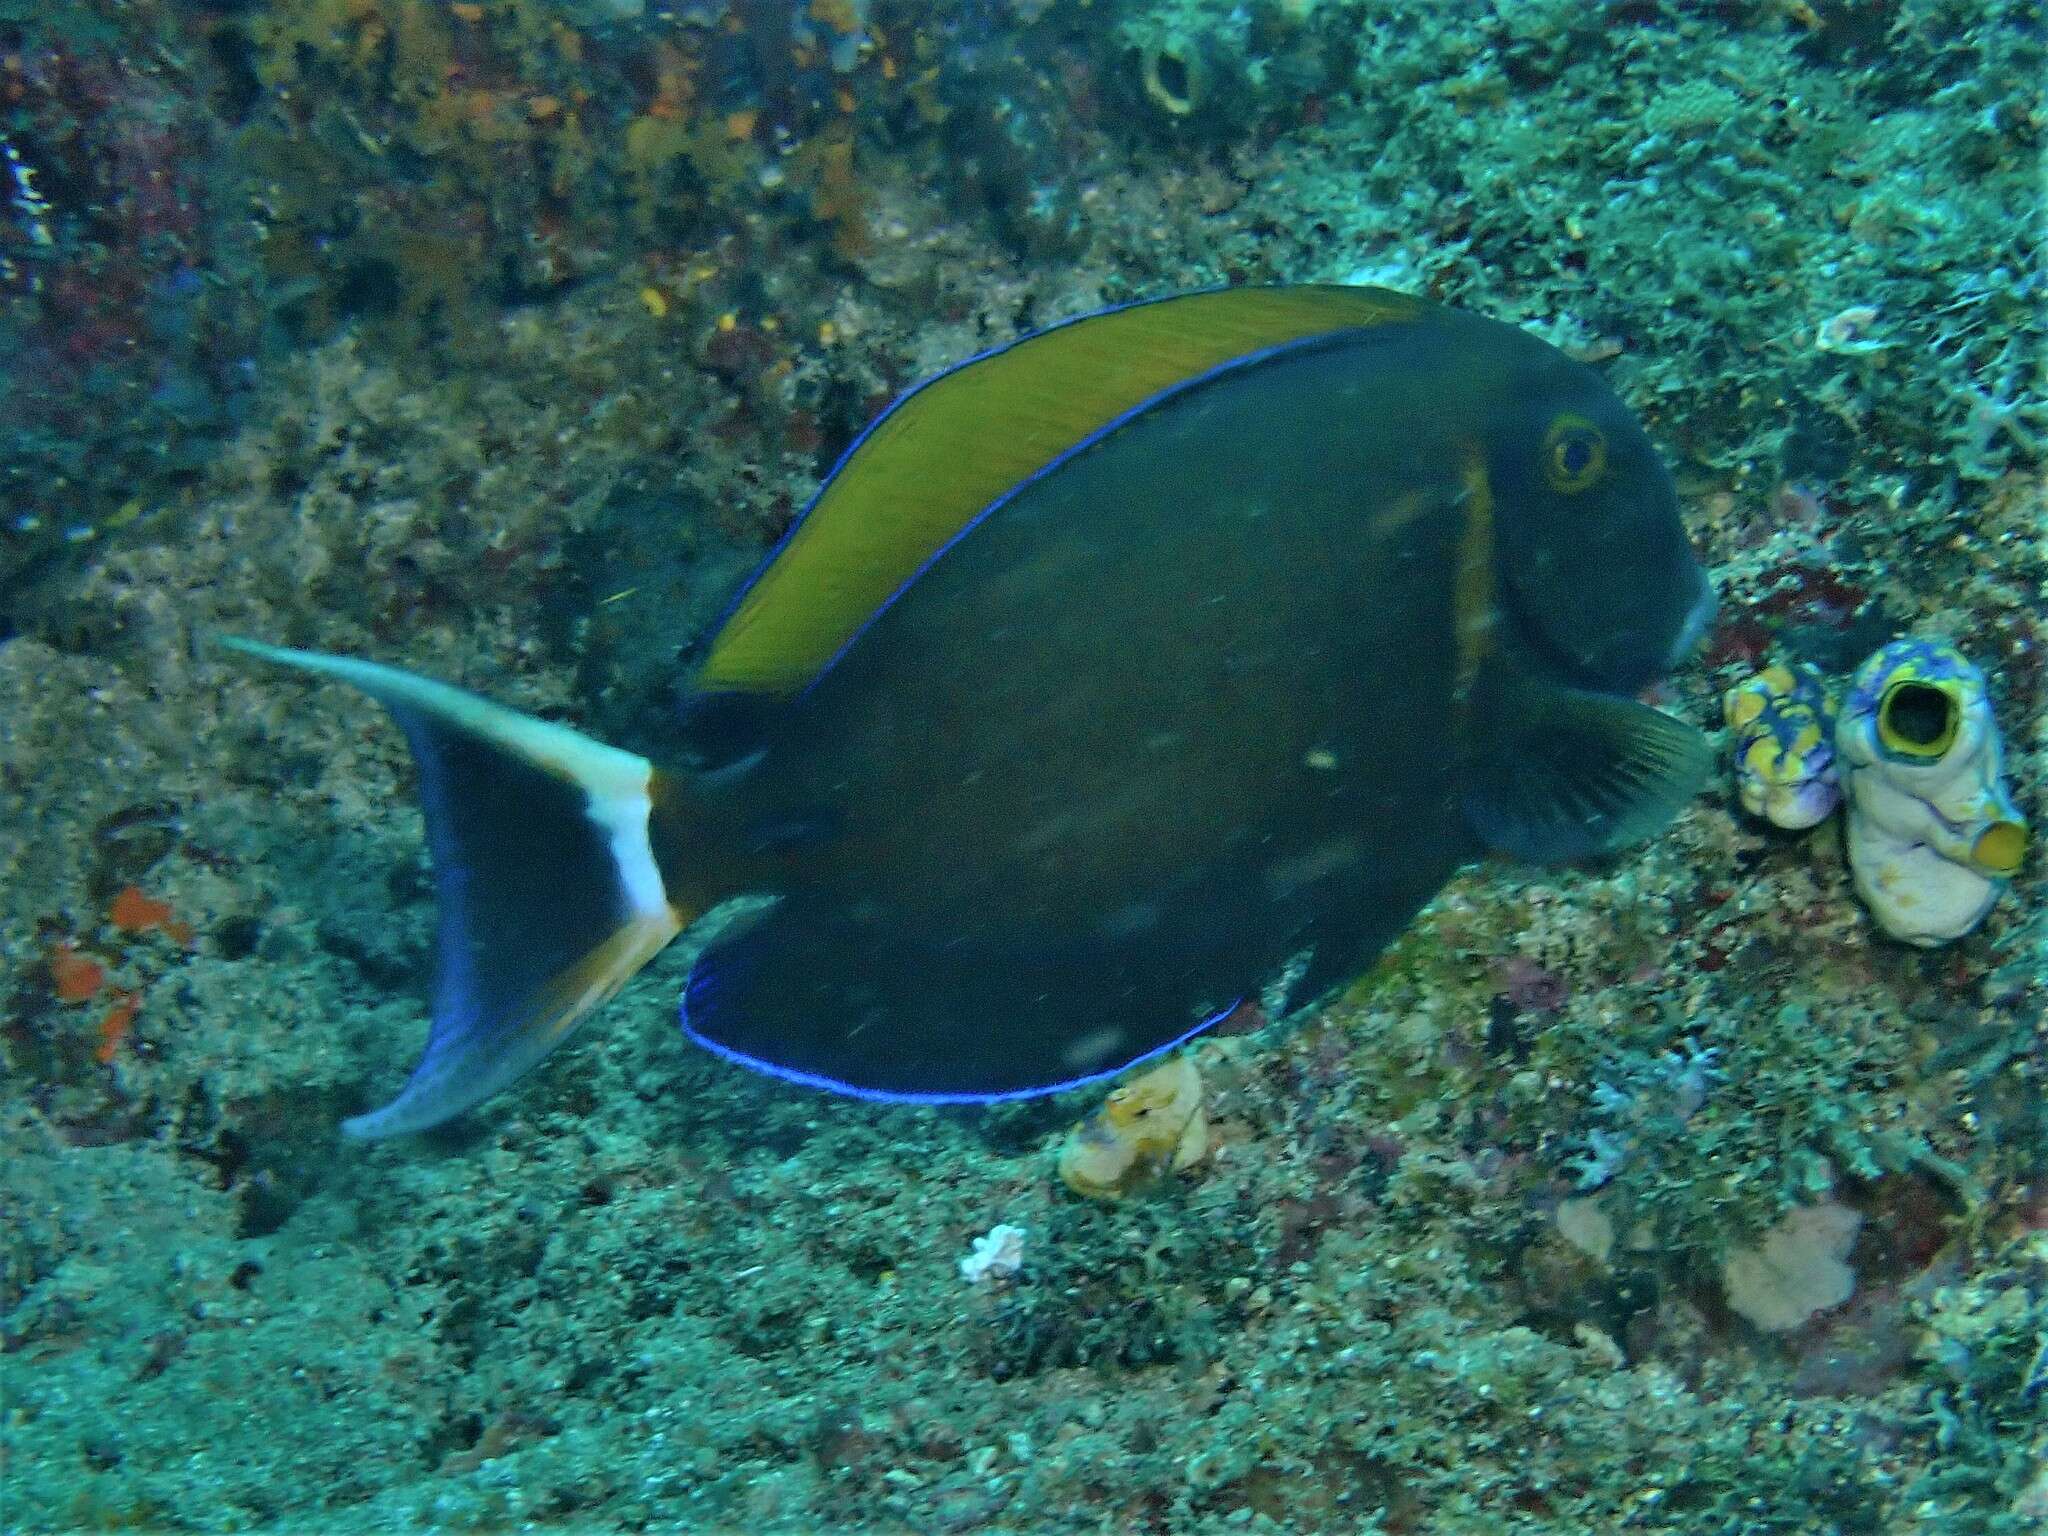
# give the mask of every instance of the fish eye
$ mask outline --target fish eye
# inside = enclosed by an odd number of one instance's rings
[[[1879,744],[1896,757],[1930,762],[1943,756],[1954,742],[1960,723],[1960,709],[1949,691],[1931,682],[1908,679],[1894,682],[1881,697],[1877,713]]]
[[[1550,487],[1563,494],[1576,494],[1589,488],[1603,476],[1607,462],[1606,438],[1591,422],[1578,415],[1561,415],[1550,426],[1544,441],[1544,471]]]

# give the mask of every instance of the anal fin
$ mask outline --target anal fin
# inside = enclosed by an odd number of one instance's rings
[[[697,958],[681,1010],[686,1034],[715,1053],[757,1071],[829,1091],[885,1101],[936,1103],[988,1102],[1057,1092],[1094,1081],[1179,1044],[1230,1012],[1239,999],[1231,993],[1191,1002],[1171,974],[1130,970],[1107,951],[1085,944],[1055,949],[1005,945],[987,932],[944,939],[886,916],[859,917],[812,895],[796,892],[714,942]]]

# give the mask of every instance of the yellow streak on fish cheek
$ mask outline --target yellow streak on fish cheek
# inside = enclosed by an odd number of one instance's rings
[[[1457,659],[1456,697],[1461,717],[1471,689],[1490,647],[1495,614],[1494,531],[1494,505],[1482,451],[1475,445],[1467,447],[1461,476],[1465,519],[1459,542],[1453,592],[1454,639]]]

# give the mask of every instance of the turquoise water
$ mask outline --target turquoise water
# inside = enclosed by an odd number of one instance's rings
[[[2048,932],[2041,915],[2045,541],[2040,8],[2005,3],[1395,4],[1390,0],[582,3],[341,0],[155,7],[0,2],[0,1396],[0,1524],[9,1530],[2022,1532],[2048,1522]],[[370,701],[224,652],[218,632],[408,667],[666,764],[704,748],[680,722],[724,612],[866,424],[916,381],[1073,316],[1198,288],[1370,284],[1507,322],[1594,371],[1649,436],[1719,607],[1645,701],[1711,740],[1712,777],[1640,838],[1588,861],[1473,861],[1388,946],[1296,997],[1251,976],[1251,1001],[1173,1057],[1066,1093],[993,1105],[876,1104],[753,1073],[686,1040],[674,1011],[704,929],[664,952],[529,1076],[424,1134],[352,1140],[340,1124],[393,1099],[422,1050],[435,983],[436,881],[406,742]],[[1531,507],[1494,462],[1462,480],[1435,436],[1453,403],[1415,391],[1409,484],[1455,483],[1438,633],[1357,680],[1390,740],[1458,741],[1461,704],[1418,683],[1527,617],[1476,577],[1474,506],[1512,535]],[[535,888],[557,902],[515,945],[535,955],[592,921],[588,868],[528,800],[489,824],[490,891]],[[905,484],[927,496],[1023,437],[995,411]],[[1242,588],[1272,606],[1276,548],[1246,539]],[[1345,772],[1346,753],[1313,746],[1306,782]],[[1343,855],[1412,869],[1412,841]],[[1585,630],[1605,557],[1587,536]]]

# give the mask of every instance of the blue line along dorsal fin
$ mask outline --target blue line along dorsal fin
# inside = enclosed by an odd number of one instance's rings
[[[422,1131],[452,1118],[523,1076],[681,930],[689,916],[671,902],[649,841],[654,776],[647,760],[436,681],[366,661],[225,638],[221,643],[246,655],[355,685],[384,705],[403,731],[416,764],[438,899],[437,971],[428,1044],[410,1080],[392,1102],[343,1123],[350,1136],[376,1138]]]
[[[1333,285],[1214,289],[1102,311],[1036,332],[950,369],[905,394],[868,428],[836,466],[799,521],[749,582],[719,628],[693,682],[698,692],[795,696],[815,681],[868,622],[939,552],[1015,488],[1160,399],[1294,345],[1416,318],[1430,309],[1426,302],[1384,290]]]

